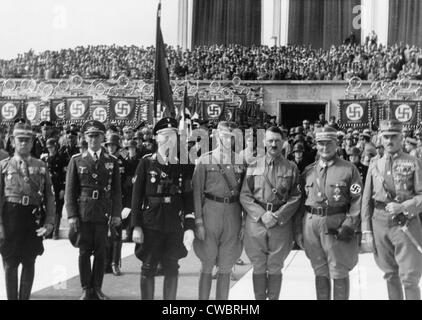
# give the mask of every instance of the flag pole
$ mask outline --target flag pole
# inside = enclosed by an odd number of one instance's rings
[[[158,76],[157,78],[159,59],[159,52],[158,35],[160,26],[161,14],[161,0],[159,0],[158,5],[157,12],[156,29],[156,33],[155,54],[155,58],[154,79],[154,85],[153,104],[154,114],[153,121],[153,125],[155,125],[157,121],[158,115],[157,105],[158,101],[157,102],[158,81]]]

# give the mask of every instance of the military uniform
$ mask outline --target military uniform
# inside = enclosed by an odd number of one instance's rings
[[[132,206],[132,227],[141,227],[145,238],[142,244],[136,244],[135,255],[143,262],[141,270],[141,299],[154,299],[154,279],[158,263],[161,262],[164,274],[164,299],[176,299],[179,264],[178,260],[186,256],[187,251],[184,245],[184,232],[194,229],[193,199],[191,182],[193,171],[193,166],[187,165],[166,163],[157,152],[149,157],[141,159],[137,168],[133,181]],[[177,128],[176,120],[169,118],[162,118],[154,128],[154,134],[165,128]]]
[[[369,169],[364,192],[362,211],[362,233],[373,233],[375,254],[375,260],[380,269],[385,273],[384,277],[387,282],[388,293],[390,299],[403,299],[403,285],[406,299],[420,299],[419,283],[422,270],[422,255],[403,231],[398,219],[386,211],[386,207],[390,202],[401,203],[403,207],[407,228],[418,243],[422,245],[422,232],[421,225],[418,215],[422,210],[422,170],[421,161],[401,151],[391,156],[386,152],[384,156],[371,162]],[[401,124],[394,121],[383,121],[381,125],[381,134],[401,134]]]
[[[108,224],[110,218],[118,220],[121,216],[122,208],[120,174],[117,160],[114,156],[110,156],[104,149],[96,152],[98,160],[94,160],[95,156],[93,151],[88,149],[85,153],[73,155],[68,166],[66,181],[65,203],[69,219],[78,218],[80,238],[79,245],[79,269],[81,284],[84,291],[83,299],[95,298],[103,300],[108,298],[101,291],[104,273]],[[94,132],[104,134],[105,130],[104,125],[96,121],[88,121],[84,126],[85,135]],[[91,271],[90,255],[94,255],[94,263]]]
[[[303,190],[306,198],[302,209],[304,213],[303,222],[303,237],[305,253],[310,260],[316,277],[315,280],[318,299],[330,299],[331,293],[331,286],[330,279],[334,279],[334,299],[348,299],[349,293],[349,272],[354,268],[358,261],[358,241],[355,233],[359,230],[362,184],[360,175],[356,167],[350,162],[340,159],[335,154],[333,158],[327,162],[320,160],[307,167],[302,175]],[[316,133],[316,141],[332,140],[336,141],[337,137],[334,129],[327,127]]]
[[[297,166],[280,155],[274,159],[267,155],[257,159],[255,163],[250,165],[247,170],[247,174],[242,187],[240,198],[241,203],[247,214],[246,220],[244,240],[245,251],[253,265],[253,277],[255,297],[258,301],[268,298],[274,300],[278,300],[281,287],[282,277],[281,271],[285,260],[293,247],[293,218],[300,204],[301,194],[299,186],[299,174]],[[270,211],[277,222],[272,228],[267,229],[261,220],[261,216]]]
[[[0,161],[0,223],[4,229],[4,238],[0,247],[0,252],[2,256],[5,271],[7,296],[9,300],[26,300],[30,298],[31,291],[34,277],[36,256],[44,252],[42,237],[38,236],[36,230],[49,224],[52,231],[54,223],[54,198],[51,181],[46,165],[41,161],[31,157],[24,159],[17,155]],[[21,135],[31,137],[32,131],[29,125],[18,123],[15,127],[13,135],[16,137]],[[18,264],[22,264],[19,294],[18,293]]]
[[[64,196],[62,199],[60,196],[60,192],[64,192],[65,188],[66,169],[68,162],[62,155],[58,153],[56,148],[56,153],[53,155],[46,154],[40,159],[47,164],[47,167],[51,177],[55,198],[55,213],[56,215],[54,231],[54,236],[57,240],[59,234],[60,224],[64,202]],[[52,144],[56,146],[56,141],[53,139],[49,139],[47,142],[47,146]]]
[[[218,272],[216,300],[227,300],[230,282],[230,275],[232,268],[242,253],[242,243],[239,236],[242,225],[242,208],[239,200],[239,196],[245,169],[244,164],[237,164],[231,159],[220,161],[220,157],[224,152],[221,146],[212,151],[200,157],[194,171],[193,180],[194,200],[196,225],[205,227],[205,239],[194,239],[194,249],[202,264],[199,287],[199,300],[208,300],[210,292],[213,266],[218,265]],[[229,135],[234,125],[221,122],[218,127],[220,131],[227,131]],[[229,151],[228,155],[236,155]]]

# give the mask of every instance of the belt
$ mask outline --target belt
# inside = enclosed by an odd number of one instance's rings
[[[6,198],[5,196],[5,202],[13,203],[17,204],[21,204],[23,206],[38,206],[38,204],[31,202],[29,196],[15,197],[11,196],[7,196]]]
[[[348,207],[348,206],[343,205],[345,206],[335,207],[317,207],[305,206],[306,211],[314,215],[324,216],[328,216],[347,212],[349,208]]]
[[[232,203],[239,202],[239,196],[224,197],[220,197],[212,195],[208,193],[205,193],[205,196],[206,198],[217,202],[229,204]]]
[[[109,199],[110,192],[100,191],[102,190],[88,189],[82,189],[81,193],[80,194],[80,199],[90,199],[94,200],[103,199]]]
[[[276,211],[284,205],[285,203],[278,204],[268,203],[262,202],[255,199],[254,202],[258,204],[265,210],[270,212],[274,212]]]
[[[175,202],[173,201],[175,197],[170,195],[165,196],[165,195],[160,196],[154,195],[156,196],[148,196],[147,199],[158,199],[160,203],[164,203],[169,204]]]

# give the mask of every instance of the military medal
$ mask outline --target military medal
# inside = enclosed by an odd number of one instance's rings
[[[8,180],[11,180],[12,179],[12,175],[9,173],[7,177]]]
[[[95,180],[98,176],[97,174],[93,173],[92,176]]]
[[[166,178],[167,176],[167,174],[163,172],[161,172],[161,176],[162,178]]]
[[[156,181],[157,172],[153,171],[150,172],[151,178],[151,183],[155,183]]]
[[[336,184],[336,186],[334,190],[334,194],[333,197],[336,202],[338,202],[340,200],[341,196],[341,191],[339,187],[339,184]]]

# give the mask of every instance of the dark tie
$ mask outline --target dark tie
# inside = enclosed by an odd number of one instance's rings
[[[94,159],[95,163],[97,163],[99,159],[98,156],[98,155],[95,151],[94,153]]]
[[[393,170],[392,166],[393,162],[392,157],[390,154],[385,154],[385,158],[384,179],[387,193],[389,200],[393,200],[395,196],[395,188],[393,176]]]
[[[26,161],[22,160],[21,161],[20,166],[21,172],[25,182],[27,182],[29,180],[29,176],[28,167]]]
[[[319,178],[318,176],[319,182],[319,191],[318,196],[321,197],[322,201],[326,200],[326,196],[325,192],[326,186],[326,181],[328,165],[327,163],[324,163],[324,165],[321,165],[319,171]]]

